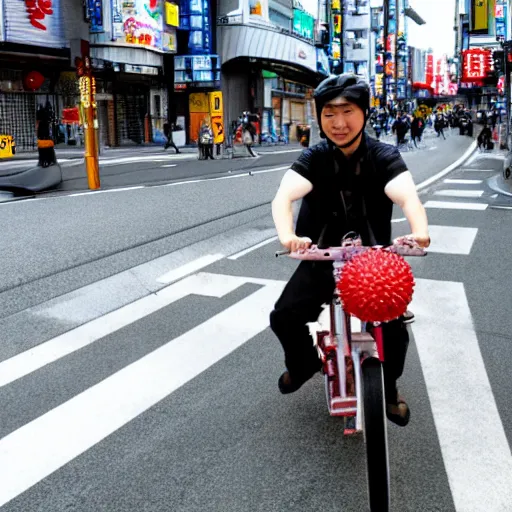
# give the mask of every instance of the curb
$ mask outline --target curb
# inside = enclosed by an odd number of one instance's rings
[[[474,141],[460,158],[449,166],[444,169],[435,175],[429,178],[416,186],[417,191],[420,191],[424,189],[440,179],[461,165],[470,158],[477,148],[477,143],[478,142]]]

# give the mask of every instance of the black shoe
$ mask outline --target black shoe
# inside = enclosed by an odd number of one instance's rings
[[[301,388],[303,384],[312,378],[321,368],[321,364],[319,361],[319,368],[316,369],[308,373],[298,376],[291,377],[290,373],[286,371],[281,375],[278,381],[278,385],[279,389],[282,394],[287,394],[292,393],[296,391]]]
[[[407,404],[403,398],[397,393],[396,401],[386,403],[386,413],[388,420],[399,426],[404,427],[409,423],[410,419],[410,410]]]
[[[407,310],[405,314],[403,316],[403,320],[404,324],[409,324],[414,322],[415,318],[415,316],[413,312],[409,310]]]

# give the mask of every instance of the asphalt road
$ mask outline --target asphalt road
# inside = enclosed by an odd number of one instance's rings
[[[358,511],[366,509],[364,451],[361,439],[343,439],[339,420],[328,417],[320,375],[289,397],[278,394],[277,379],[283,369],[281,350],[268,327],[268,313],[296,263],[272,257],[278,246],[268,208],[283,170],[183,183],[81,195],[62,193],[1,205],[0,372],[0,511],[180,511]],[[392,511],[505,512],[512,510],[511,395],[508,362],[512,357],[509,270],[504,242],[512,237],[508,199],[496,198],[485,182],[499,171],[501,162],[491,156],[481,155],[421,190],[428,210],[434,244],[428,258],[411,261],[417,282],[413,309],[417,316],[401,389],[412,409],[412,422],[404,430],[389,424]],[[418,185],[455,161],[469,144],[466,138],[452,137],[440,149],[404,154]],[[408,231],[397,210],[394,225],[397,236]]]

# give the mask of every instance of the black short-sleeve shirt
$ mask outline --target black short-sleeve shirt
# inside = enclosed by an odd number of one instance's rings
[[[342,237],[350,231],[354,231],[361,235],[365,244],[376,244],[385,245],[391,243],[391,223],[393,203],[383,191],[389,181],[408,169],[397,148],[371,138],[365,134],[358,150],[348,159],[327,140],[303,151],[291,168],[312,183],[313,190],[303,198],[297,222],[296,231],[297,235],[310,237],[315,244],[320,242],[322,246],[339,245]]]

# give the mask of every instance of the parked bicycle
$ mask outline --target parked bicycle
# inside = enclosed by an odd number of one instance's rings
[[[363,433],[366,447],[368,490],[370,508],[371,512],[389,512],[389,471],[386,414],[383,373],[383,363],[385,359],[382,326],[378,321],[368,324],[361,321],[361,332],[352,332],[351,315],[346,313],[338,291],[334,295],[329,307],[329,330],[317,331],[316,346],[323,368],[328,409],[330,415],[340,417],[344,420],[344,435]],[[362,247],[360,237],[344,239],[341,247],[333,247],[322,249],[314,246],[298,252],[282,251],[276,252],[276,256],[286,255],[297,260],[320,261],[333,261],[333,270],[338,289],[344,266],[355,257],[371,250],[383,250],[403,256],[425,256],[426,252],[412,239],[405,237],[386,247]]]

